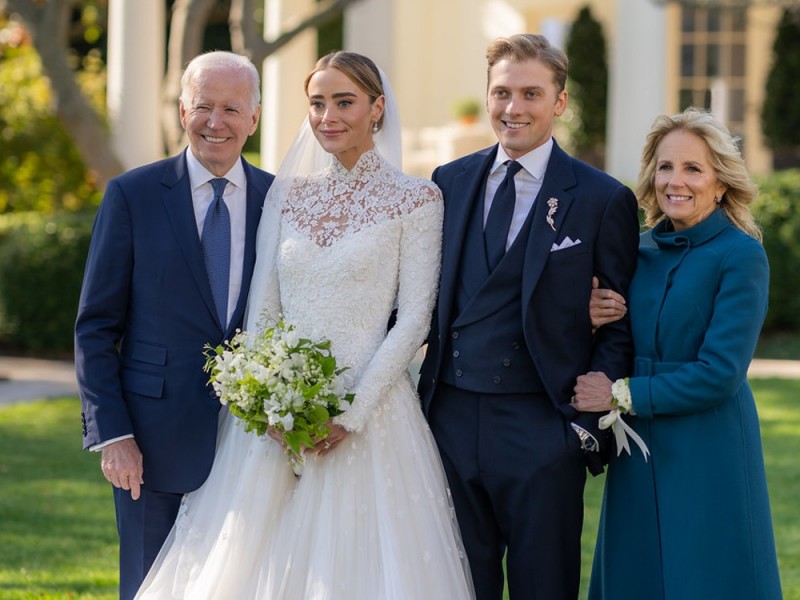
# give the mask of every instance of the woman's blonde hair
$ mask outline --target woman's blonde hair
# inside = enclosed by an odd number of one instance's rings
[[[683,130],[695,134],[704,141],[709,149],[711,164],[719,181],[727,188],[718,204],[735,226],[758,240],[763,238],[749,207],[758,195],[758,189],[747,172],[744,161],[733,137],[727,129],[707,112],[696,108],[688,108],[684,112],[673,115],[662,115],[656,118],[646,140],[642,153],[641,165],[636,190],[638,200],[645,213],[645,224],[651,227],[665,218],[657,202],[655,188],[656,153],[659,145],[666,135],[674,131]]]

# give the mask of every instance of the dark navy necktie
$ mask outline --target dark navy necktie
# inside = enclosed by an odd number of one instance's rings
[[[223,178],[217,178],[209,180],[215,193],[206,215],[201,240],[201,244],[208,276],[214,301],[222,328],[225,329],[227,322],[228,296],[230,265],[231,232],[230,215],[227,207],[223,199],[223,192],[229,180]]]
[[[484,236],[488,265],[492,271],[504,256],[511,223],[513,218],[516,196],[514,177],[522,167],[520,163],[512,160],[505,163],[507,167],[506,174],[496,191],[491,204],[484,229]]]

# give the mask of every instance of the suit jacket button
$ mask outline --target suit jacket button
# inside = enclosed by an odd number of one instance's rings
[[[514,341],[511,345],[513,349],[517,350],[518,348],[519,350],[520,346],[519,342]]]
[[[507,358],[505,358],[502,363],[503,365],[503,366],[507,367],[511,366],[511,360]]]
[[[457,331],[453,331],[451,335],[452,339],[458,339],[459,335],[459,332]]]
[[[463,375],[463,371],[461,369],[457,369],[455,372],[455,374],[457,377],[461,377]]]
[[[453,357],[456,358],[458,358],[460,356],[460,352],[457,350],[456,349],[453,353]]]
[[[494,384],[500,384],[502,380],[500,376],[493,376],[492,380]]]

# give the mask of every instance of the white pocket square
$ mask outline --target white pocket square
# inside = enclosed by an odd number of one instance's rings
[[[574,241],[568,236],[562,240],[561,244],[553,243],[551,247],[551,252],[562,250],[581,244],[580,238]]]

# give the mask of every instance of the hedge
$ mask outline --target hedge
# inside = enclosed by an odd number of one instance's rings
[[[36,213],[18,213],[0,216],[0,349],[6,352],[34,353],[42,355],[68,354],[72,350],[74,324],[85,262],[88,250],[94,211],[73,213],[66,212],[47,215]]]
[[[765,325],[766,331],[785,331],[800,332],[800,290],[798,284],[797,268],[800,263],[800,170],[785,170],[757,179],[761,192],[753,207],[753,212],[763,231],[763,243],[770,262],[770,295],[769,310]]]

